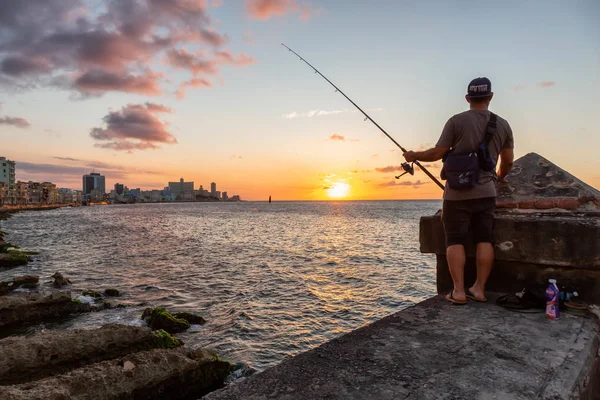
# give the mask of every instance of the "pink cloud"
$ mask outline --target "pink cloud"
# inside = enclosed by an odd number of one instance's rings
[[[18,128],[27,128],[31,126],[31,125],[26,119],[19,117],[11,117],[5,116],[7,117],[0,117],[0,125],[9,125],[14,126]]]
[[[11,87],[53,87],[80,92],[86,95],[99,95],[112,91],[154,95],[161,94],[161,84],[169,81],[162,75],[152,70],[148,65],[167,54],[171,67],[189,69],[195,74],[218,74],[218,64],[247,65],[256,61],[244,53],[227,60],[216,54],[229,40],[228,36],[214,30],[208,13],[209,7],[219,7],[221,0],[98,0],[97,7],[90,7],[82,0],[30,0],[3,2],[0,21],[3,31],[2,45],[0,49],[0,85]],[[202,48],[208,48],[211,55],[208,60],[197,55]],[[173,50],[184,47],[190,50]]]
[[[168,124],[161,121],[157,118],[156,114],[163,113],[169,113],[173,110],[165,106],[154,103],[146,103],[142,105],[129,104],[116,111],[111,111],[102,119],[106,126],[102,128],[93,128],[90,132],[90,136],[97,141],[96,147],[128,151],[136,150],[159,149],[158,144],[174,144],[178,142],[175,136],[168,131]]]
[[[321,9],[314,10],[306,3],[299,4],[296,0],[245,0],[246,10],[250,17],[257,20],[268,20],[272,17],[279,17],[289,13],[299,13],[299,19],[306,21],[310,19],[312,15],[318,15],[324,11]]]
[[[194,55],[184,49],[174,49],[167,52],[169,63],[176,68],[186,69],[190,71],[195,75],[200,73],[209,74],[216,74],[218,71],[216,62],[213,60],[208,60],[203,58],[202,54]]]
[[[334,134],[330,136],[329,139],[335,141],[345,141],[345,137],[341,135],[337,134]]]
[[[542,81],[544,82],[540,82],[538,85],[543,88],[551,87],[556,85],[556,82],[552,81]]]
[[[255,59],[241,52],[239,55],[234,55],[229,51],[221,51],[216,53],[216,60],[221,63],[233,65],[238,66],[243,66],[252,64],[257,63]]]
[[[208,81],[203,79],[195,78],[194,78],[181,84],[179,88],[177,89],[176,94],[177,98],[182,99],[185,97],[186,88],[212,87],[212,84]]]
[[[87,72],[76,79],[74,83],[75,87],[85,94],[101,94],[105,92],[112,91],[134,93],[151,96],[156,96],[161,94],[159,81],[162,76],[149,70],[141,75],[135,75],[127,73],[122,74],[105,71],[101,70],[92,70]]]

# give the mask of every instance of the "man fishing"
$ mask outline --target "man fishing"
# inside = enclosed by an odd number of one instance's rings
[[[487,301],[485,294],[485,286],[492,269],[494,260],[493,235],[493,214],[496,204],[496,182],[503,182],[513,166],[514,154],[513,150],[514,146],[513,134],[508,122],[492,113],[488,109],[493,96],[490,79],[484,78],[476,78],[468,84],[466,100],[470,105],[469,110],[453,116],[447,122],[435,147],[421,152],[408,151],[403,154],[407,162],[431,162],[445,159],[441,178],[446,179],[442,215],[442,219],[446,236],[446,256],[453,282],[454,288],[445,298],[452,303],[462,305],[467,303],[467,298],[481,302]],[[475,282],[468,290],[464,288],[465,244],[470,229],[476,245],[476,257],[477,277]],[[497,174],[495,168],[499,157],[500,165]]]

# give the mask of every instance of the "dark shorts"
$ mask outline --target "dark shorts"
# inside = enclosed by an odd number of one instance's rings
[[[475,243],[487,242],[492,243],[493,237],[493,214],[496,204],[496,197],[491,197],[487,198],[451,201],[444,199],[442,215],[442,220],[445,230],[447,247],[452,245],[461,244],[465,246],[469,231],[472,231],[472,235]]]

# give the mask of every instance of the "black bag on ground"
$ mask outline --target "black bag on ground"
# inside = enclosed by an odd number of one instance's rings
[[[483,141],[476,151],[464,153],[457,153],[452,150],[447,153],[443,159],[443,167],[441,173],[441,178],[447,181],[450,188],[459,190],[472,188],[477,185],[480,169],[486,171],[492,171],[496,165],[495,161],[490,157],[488,146],[496,130],[496,123],[497,117],[494,113],[490,113],[490,118],[487,125]]]

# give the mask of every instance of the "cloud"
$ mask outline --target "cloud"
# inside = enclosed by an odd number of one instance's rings
[[[334,134],[330,136],[329,139],[335,141],[345,141],[345,137],[341,135],[337,134]]]
[[[202,57],[202,54],[195,55],[184,49],[171,49],[167,54],[169,63],[176,68],[186,69],[190,71],[195,75],[200,73],[209,74],[217,74],[216,62],[212,60],[207,60]]]
[[[543,82],[539,82],[535,85],[541,88],[547,88],[552,87],[556,85],[556,81],[541,81]],[[525,90],[528,88],[528,85],[517,85],[513,87],[513,91],[517,92]]]
[[[202,79],[196,78],[194,78],[181,84],[179,88],[177,89],[176,94],[177,98],[182,99],[185,97],[185,93],[187,88],[210,87],[212,87],[212,85],[209,81]]]
[[[109,72],[102,70],[93,70],[87,72],[75,80],[74,86],[82,92],[86,94],[99,94],[110,91],[114,91],[132,93],[151,96],[156,96],[162,94],[159,85],[159,80],[162,75],[154,73],[148,69],[144,75],[122,74]]]
[[[242,156],[238,155],[234,155],[236,154],[232,155],[231,154],[230,159],[242,159]]]
[[[415,182],[397,180],[394,180],[379,184],[376,186],[380,187],[384,187],[403,186],[410,186],[414,188],[416,188],[420,186],[428,184],[428,182],[420,182],[422,181],[418,180]]]
[[[299,4],[296,0],[245,0],[246,10],[249,16],[253,19],[265,21],[268,20],[272,17],[279,17],[289,13],[299,14],[299,20],[308,21],[312,15],[316,15],[320,14],[325,10],[321,9],[313,9],[306,3]]]
[[[226,64],[238,66],[243,66],[252,64],[257,63],[255,59],[242,53],[238,55],[234,55],[229,51],[221,51],[215,53],[217,61],[223,64]]]
[[[282,119],[289,119],[302,118],[306,117],[308,118],[324,116],[336,115],[346,113],[358,113],[358,110],[351,110],[347,109],[339,110],[325,110],[313,109],[315,110],[310,110],[306,112],[296,112],[296,111],[286,114],[282,115]],[[370,112],[373,111],[381,111],[385,109],[381,108],[377,108],[375,109],[366,110]]]
[[[5,116],[7,117],[0,117],[0,125],[10,125],[14,126],[18,128],[27,128],[31,126],[31,125],[28,121],[23,118],[17,117],[11,117]]]
[[[53,164],[42,164],[26,162],[17,162],[16,167],[17,171],[21,171],[26,172],[32,174],[55,175],[82,175],[87,174],[91,172],[89,168],[72,166],[61,165]]]
[[[323,116],[336,115],[349,112],[352,110],[320,110],[316,109],[305,112],[293,112],[286,114],[282,115],[282,119],[292,119],[304,117],[308,117],[309,118]]]
[[[390,173],[398,171],[403,171],[403,170],[401,166],[387,166],[385,167],[375,168],[375,171],[385,173]]]
[[[103,128],[93,128],[90,132],[90,136],[97,141],[95,147],[126,151],[155,149],[159,148],[158,144],[173,144],[177,143],[176,138],[167,129],[167,124],[159,120],[156,114],[163,113],[171,113],[171,109],[162,105],[153,103],[146,103],[143,105],[138,105],[130,104],[121,108],[119,111],[112,111],[102,119],[107,126]]]
[[[16,56],[4,58],[0,64],[0,71],[7,75],[19,77],[18,76],[34,74],[44,73],[50,70],[51,66],[44,59],[26,58]]]
[[[56,156],[52,158],[65,161],[80,161],[82,160],[68,157],[56,157]]]
[[[229,40],[228,36],[213,30],[208,12],[209,7],[217,7],[222,2],[215,0],[98,0],[91,2],[80,0],[34,0],[20,1],[0,0],[0,86],[25,89],[44,87],[58,88],[90,96],[98,96],[108,92],[123,92],[154,96],[162,93],[161,86],[169,80],[149,66],[166,54],[171,67],[191,69],[194,74],[218,74],[218,65],[248,65],[256,61],[245,53],[235,56],[221,49]],[[202,59],[195,55],[202,49],[208,51]],[[188,50],[174,50],[184,47]]]

